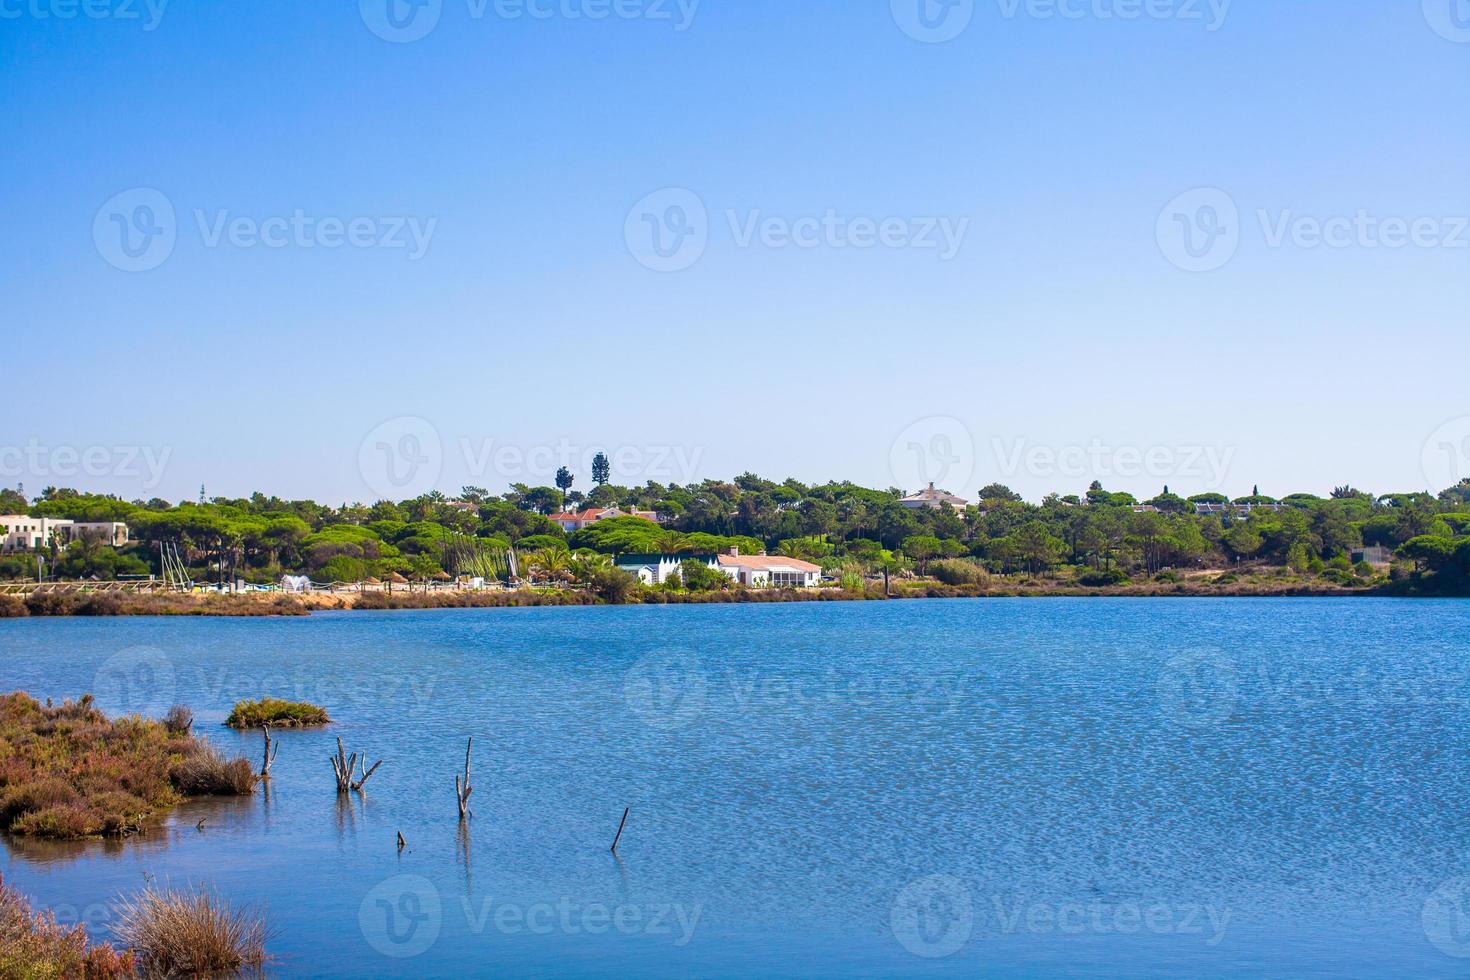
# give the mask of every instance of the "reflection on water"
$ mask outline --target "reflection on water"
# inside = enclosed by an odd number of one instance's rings
[[[220,719],[236,699],[269,695],[322,703],[340,723],[327,731],[282,731],[272,779],[250,798],[194,800],[139,838],[85,844],[6,840],[4,876],[46,907],[100,908],[145,881],[206,882],[234,900],[267,905],[283,972],[317,976],[792,976],[993,976],[1458,975],[1464,966],[1450,910],[1470,854],[1470,768],[1457,748],[1470,724],[1470,604],[1353,600],[999,600],[892,603],[336,614],[291,621],[19,620],[0,622],[0,687],[68,698],[87,692],[118,650],[151,647],[169,689],[142,693]],[[328,762],[337,734],[385,759],[367,794],[337,794]],[[476,736],[475,817],[461,822],[452,789],[468,735]],[[203,725],[221,748],[259,759],[260,735]],[[617,854],[608,851],[619,814],[633,808]]]

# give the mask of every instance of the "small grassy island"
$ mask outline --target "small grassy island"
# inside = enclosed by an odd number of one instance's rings
[[[284,728],[325,726],[333,721],[321,706],[303,702],[293,702],[268,697],[253,701],[238,701],[224,724],[235,729],[261,728],[266,726]]]
[[[190,796],[251,794],[257,781],[249,761],[226,758],[206,740],[189,734],[186,711],[171,712],[169,721],[153,721],[134,716],[111,719],[95,707],[91,695],[55,707],[42,704],[24,692],[0,696],[0,829],[13,834],[65,839],[126,835],[140,831],[147,821]]]

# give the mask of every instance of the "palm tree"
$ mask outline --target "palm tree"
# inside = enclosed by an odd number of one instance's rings
[[[544,580],[553,581],[565,580],[570,577],[572,562],[571,553],[563,548],[547,548],[536,552],[529,556],[527,563],[529,569]]]

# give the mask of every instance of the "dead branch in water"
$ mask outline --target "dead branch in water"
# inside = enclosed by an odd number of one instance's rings
[[[266,724],[261,727],[264,737],[264,752],[263,763],[259,778],[265,780],[270,778],[270,769],[279,751],[279,743],[275,744],[273,748],[270,732],[270,725]]]
[[[457,774],[455,778],[456,790],[460,819],[464,820],[473,814],[468,805],[469,798],[473,790],[470,784],[472,737],[470,737],[467,742],[463,779]]]
[[[338,754],[334,757],[328,756],[336,777],[338,793],[346,793],[350,790],[359,792],[365,783],[382,764],[381,758],[370,768],[361,771],[361,776],[354,781],[353,775],[365,765],[365,757],[361,757],[357,752],[347,755],[340,736],[337,736]]]

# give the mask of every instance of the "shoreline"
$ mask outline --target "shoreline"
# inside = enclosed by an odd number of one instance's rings
[[[885,595],[880,588],[861,592],[828,588],[675,593],[649,589],[623,603],[610,603],[587,591],[520,590],[413,593],[195,594],[184,593],[120,595],[114,593],[38,594],[22,600],[13,597],[0,608],[0,618],[99,616],[195,616],[265,618],[304,616],[320,611],[382,611],[630,605],[724,605],[806,602],[880,602],[924,599],[1063,598],[1464,598],[1381,585],[1355,589],[1322,583],[1274,583],[1265,581],[1233,583],[1223,586],[1164,583],[1083,588],[1072,583],[1036,583],[1007,586],[950,586],[939,584],[906,584]]]

